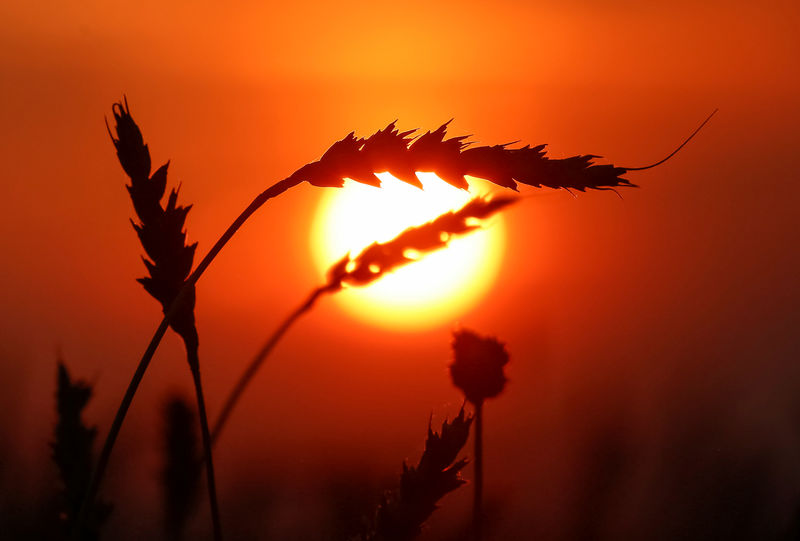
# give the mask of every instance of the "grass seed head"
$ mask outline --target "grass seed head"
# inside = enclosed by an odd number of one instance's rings
[[[463,329],[454,332],[452,345],[454,360],[450,367],[450,372],[454,385],[463,391],[468,401],[477,405],[487,398],[491,398],[500,394],[503,390],[507,381],[503,369],[510,359],[504,344],[493,337],[482,337],[471,331]]]
[[[448,212],[425,224],[406,229],[393,239],[384,243],[374,242],[354,258],[347,256],[332,266],[328,272],[328,287],[332,288],[345,284],[357,286],[365,286],[391,271],[417,260],[412,254],[425,254],[446,247],[450,239],[454,236],[467,234],[479,228],[474,220],[484,220],[515,202],[516,198],[503,196],[477,197],[471,200],[460,209]]]
[[[470,147],[469,136],[447,137],[448,122],[415,138],[410,136],[417,130],[399,131],[394,122],[364,140],[351,133],[332,145],[319,160],[305,165],[291,176],[320,187],[342,187],[344,178],[379,187],[380,181],[374,174],[387,171],[397,178],[421,188],[421,183],[414,172],[434,172],[443,180],[460,189],[468,189],[467,175],[480,178],[516,191],[519,183],[537,187],[561,188],[582,191],[589,189],[606,190],[621,186],[636,186],[622,177],[629,169],[606,164],[595,164],[596,155],[580,155],[562,159],[554,159],[546,156],[545,145],[512,148],[512,143],[489,146]]]
[[[161,201],[166,191],[169,161],[150,175],[150,158],[148,146],[144,143],[142,133],[130,114],[127,101],[113,104],[116,138],[109,129],[120,163],[131,181],[127,188],[139,220],[133,226],[148,257],[143,259],[150,276],[138,279],[147,292],[160,302],[165,314],[172,305],[191,270],[197,243],[186,245],[185,221],[191,206],[177,205],[178,189],[172,189],[168,195],[166,205],[162,206]],[[195,346],[198,340],[194,317],[195,291],[192,285],[180,309],[170,322],[171,327],[181,336],[189,347]]]

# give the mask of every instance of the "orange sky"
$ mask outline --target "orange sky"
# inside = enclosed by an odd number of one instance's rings
[[[629,175],[640,189],[582,194],[525,189],[538,195],[508,213],[506,258],[494,290],[460,323],[506,341],[512,354],[509,392],[487,406],[487,478],[512,495],[511,525],[527,520],[518,510],[547,481],[557,503],[568,501],[574,448],[594,425],[624,422],[646,453],[630,493],[658,477],[657,443],[669,440],[674,419],[714,419],[717,440],[746,455],[756,439],[787,477],[800,480],[800,469],[788,466],[800,450],[798,437],[779,436],[796,413],[798,272],[797,175],[800,10],[795,3],[593,2],[360,2],[287,5],[143,2],[139,6],[57,2],[46,14],[35,4],[11,1],[0,4],[0,183],[0,300],[0,392],[1,430],[26,450],[22,471],[35,472],[50,434],[55,353],[61,351],[74,370],[98,384],[89,415],[104,430],[161,313],[135,280],[144,273],[125,184],[102,120],[125,92],[157,165],[170,158],[170,183],[182,183],[181,201],[192,204],[187,233],[202,254],[256,193],[313,159],[352,129],[364,136],[398,118],[400,127],[433,128],[453,117],[452,133],[471,133],[480,142],[548,143],[552,157],[594,152],[627,167],[651,163],[672,149],[715,107],[721,110],[708,127],[673,160],[654,170]],[[217,458],[223,494],[252,463],[269,472],[279,461],[288,472],[324,468],[319,448],[344,463],[371,456],[377,470],[394,472],[401,459],[419,455],[426,419],[455,414],[460,398],[446,378],[451,324],[410,334],[366,327],[326,299],[286,337],[232,424]],[[309,229],[321,189],[304,185],[268,204],[224,252],[198,285],[197,314],[210,412],[264,337],[319,279],[309,253]],[[124,471],[112,460],[112,479],[122,486],[158,466],[152,419],[165,390],[190,384],[178,340],[169,335],[144,381],[120,440],[121,449],[139,457]],[[142,502],[157,489],[143,482],[134,497]],[[533,462],[554,464],[549,471],[529,465]]]

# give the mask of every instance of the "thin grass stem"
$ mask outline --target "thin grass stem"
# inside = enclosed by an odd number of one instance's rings
[[[302,179],[297,178],[293,175],[273,185],[257,196],[229,227],[194,270],[187,279],[183,288],[182,292],[186,290],[187,286],[194,285],[205,271],[221,250],[251,215],[270,199],[301,183]],[[174,310],[180,299],[180,295],[169,312]]]
[[[475,404],[475,421],[474,444],[474,489],[473,512],[473,537],[474,541],[482,541],[483,537],[483,508],[482,504],[483,488],[483,451],[482,447],[483,419],[483,401],[480,401]]]
[[[247,387],[265,360],[283,336],[299,317],[311,309],[322,294],[339,288],[339,284],[326,284],[313,290],[302,304],[289,315],[273,333],[261,349],[251,361],[246,370],[241,376],[227,398],[211,433],[211,440],[212,444],[216,443],[232,412]]]

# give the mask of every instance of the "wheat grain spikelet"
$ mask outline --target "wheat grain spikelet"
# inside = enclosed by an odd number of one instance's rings
[[[447,212],[424,224],[408,228],[389,241],[382,243],[375,242],[366,248],[353,259],[349,254],[328,270],[328,289],[335,289],[344,285],[365,286],[397,268],[417,260],[419,256],[446,247],[453,237],[467,234],[481,227],[478,221],[486,219],[515,202],[517,197],[495,196],[493,197],[475,197],[458,210]]]
[[[545,145],[510,148],[513,143],[470,147],[469,136],[447,137],[448,122],[415,138],[411,136],[418,130],[398,131],[394,121],[368,138],[358,138],[352,132],[329,148],[319,160],[303,166],[293,174],[292,178],[306,181],[315,186],[328,187],[342,187],[344,178],[379,187],[381,180],[374,174],[387,171],[400,180],[421,188],[416,172],[434,172],[443,180],[460,189],[468,189],[467,176],[477,177],[516,191],[519,183],[537,187],[563,188],[569,190],[584,191],[588,189],[608,190],[623,186],[636,187],[623,176],[629,169],[608,164],[595,164],[593,160],[602,156],[589,154],[557,159],[546,157]]]

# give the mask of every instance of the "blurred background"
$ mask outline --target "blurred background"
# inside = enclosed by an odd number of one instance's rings
[[[522,187],[531,196],[506,215],[507,247],[499,276],[485,299],[453,322],[413,332],[368,326],[327,298],[289,333],[242,402],[215,454],[224,526],[230,538],[330,539],[396,483],[403,460],[418,461],[430,415],[435,424],[457,413],[462,398],[447,376],[452,328],[459,324],[505,341],[512,356],[506,393],[485,406],[485,473],[493,539],[785,539],[800,508],[800,427],[798,185],[800,9],[796,2],[443,2],[239,3],[233,8],[213,2],[49,2],[45,6],[12,0],[0,3],[0,254],[0,513],[6,532],[20,532],[40,519],[57,478],[50,461],[57,357],[96,388],[85,416],[103,438],[134,368],[161,316],[160,306],[134,281],[145,273],[123,174],[103,123],[112,103],[126,94],[157,166],[170,159],[170,185],[181,184],[180,201],[194,205],[186,226],[201,255],[257,193],[311,160],[352,129],[364,136],[398,118],[400,128],[433,128],[453,117],[452,134],[469,133],[480,143],[547,143],[552,158],[591,152],[622,166],[647,165],[668,153],[716,107],[718,115],[682,153],[658,168],[628,176],[642,188],[578,194]],[[213,418],[226,392],[266,336],[321,278],[311,260],[311,226],[323,189],[303,185],[271,202],[246,225],[198,284],[197,316],[208,405]],[[161,410],[166,392],[192,392],[180,339],[168,333],[137,395],[111,461],[102,495],[116,505],[104,533],[111,540],[160,535]],[[453,539],[470,517],[470,486],[446,497],[422,539]],[[200,504],[190,531],[197,538],[210,537],[206,506]]]

